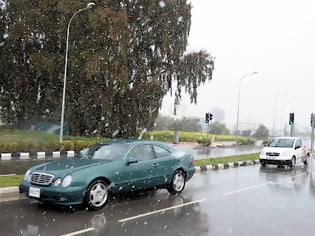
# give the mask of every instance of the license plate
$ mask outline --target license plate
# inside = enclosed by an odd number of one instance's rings
[[[29,196],[37,198],[40,198],[40,188],[38,188],[30,187],[29,190]]]

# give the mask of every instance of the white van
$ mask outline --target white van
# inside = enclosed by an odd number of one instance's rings
[[[304,163],[304,166],[308,164],[310,154],[307,148],[303,146],[300,138],[296,137],[276,137],[263,148],[260,155],[260,162],[263,167],[269,164],[281,166],[286,165],[293,169],[297,162],[298,163]]]

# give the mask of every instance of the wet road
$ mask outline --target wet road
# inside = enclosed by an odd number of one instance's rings
[[[48,206],[43,206],[34,201],[26,199],[0,203],[0,234],[4,236],[17,235],[92,235],[218,235],[315,235],[315,174],[308,168],[298,166],[293,170],[272,168],[261,168],[257,165],[235,169],[221,170],[205,174],[196,174],[191,181],[187,183],[185,191],[179,196],[170,196],[165,190],[161,190],[128,196],[122,196],[112,200],[110,204],[102,210],[93,212],[80,208],[73,209]]]

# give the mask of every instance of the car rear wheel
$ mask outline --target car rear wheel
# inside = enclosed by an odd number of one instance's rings
[[[91,211],[92,210],[98,210],[102,208],[107,204],[109,196],[108,185],[105,181],[101,180],[94,180],[89,186],[87,190],[85,198],[85,202]]]
[[[181,193],[185,187],[186,179],[186,177],[182,170],[176,170],[174,174],[173,175],[172,180],[170,184],[167,189],[172,195],[176,195]]]

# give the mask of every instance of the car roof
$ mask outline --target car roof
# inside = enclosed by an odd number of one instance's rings
[[[117,143],[117,144],[121,143],[132,144],[140,143],[147,144],[159,144],[165,146],[167,145],[161,142],[155,141],[150,141],[134,139],[115,139],[113,140],[106,140],[98,143],[103,144],[113,144]]]

